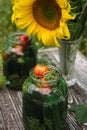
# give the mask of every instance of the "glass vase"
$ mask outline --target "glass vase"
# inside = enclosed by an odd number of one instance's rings
[[[36,62],[36,57],[37,51],[36,51],[34,43],[32,43],[30,38],[23,32],[12,32],[6,35],[6,37],[5,42],[2,48],[1,55],[2,53],[3,63],[3,72],[6,77],[7,81],[6,86],[12,89],[19,90],[23,89],[22,88],[22,85],[25,79],[29,74],[30,69],[34,66],[35,66]]]
[[[66,83],[64,79],[62,78],[61,73],[59,70],[52,66],[48,66],[49,68],[53,70],[54,69],[56,70],[56,74],[58,77],[53,80],[52,79],[46,80],[45,79],[45,83],[42,77],[39,77],[39,79],[35,78],[34,74],[33,69],[30,71],[30,75],[25,81],[23,85],[23,92],[22,90],[23,98],[23,121],[25,130],[61,130],[65,130],[66,126],[67,108],[67,96],[68,88]],[[45,75],[46,77],[46,72]]]
[[[75,62],[78,48],[79,44],[81,41],[82,37],[79,38],[79,39],[71,41],[69,40],[70,41],[60,40],[61,46],[59,49],[59,54],[60,68],[62,72],[63,76],[66,81],[68,85],[69,86],[73,86],[76,82],[75,66]]]

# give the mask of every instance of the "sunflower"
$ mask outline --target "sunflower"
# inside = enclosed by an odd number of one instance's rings
[[[13,6],[12,22],[15,22],[18,28],[23,29],[25,29],[26,28],[28,36],[29,35],[36,35],[39,40],[45,45],[51,46],[52,45],[60,46],[58,39],[66,39],[66,40],[70,39],[70,33],[67,24],[67,20],[70,20],[75,18],[75,15],[73,15],[73,16],[69,14],[71,9],[71,7],[68,1],[66,0],[17,0]]]

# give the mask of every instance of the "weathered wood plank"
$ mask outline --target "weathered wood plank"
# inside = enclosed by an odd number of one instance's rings
[[[1,112],[0,116],[1,114],[0,119],[0,125],[1,123],[0,127],[0,130],[23,130],[22,117],[22,99],[21,92],[13,91],[14,90],[9,90],[5,87],[3,91],[0,91],[0,114]]]

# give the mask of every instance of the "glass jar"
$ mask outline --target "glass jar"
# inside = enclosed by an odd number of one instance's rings
[[[61,48],[58,48],[59,52],[60,69],[62,72],[62,74],[67,83],[69,87],[72,86],[74,86],[76,82],[76,78],[75,67],[76,58],[78,49],[78,47],[82,39],[82,35],[81,37],[75,40],[70,41],[72,40],[67,41],[65,40],[60,40],[61,46]]]
[[[14,32],[9,33],[6,37],[6,41],[3,46],[2,48],[2,52],[0,53],[2,53],[3,63],[3,72],[7,79],[7,85],[8,87],[16,90],[20,90],[22,89],[22,85],[25,79],[29,74],[30,69],[36,64],[36,52],[34,43],[32,43],[30,37],[29,37],[23,32],[24,33],[20,32],[21,33]]]
[[[67,95],[68,89],[67,85],[65,81],[62,77],[61,73],[58,69],[53,66],[48,66],[50,70],[49,73],[50,75],[48,76],[48,72],[47,75],[45,73],[45,77],[50,77],[49,78],[49,80],[44,79],[43,77],[39,77],[39,79],[36,77],[35,77],[33,69],[30,71],[30,75],[25,81],[23,85],[23,93],[22,91],[23,97],[23,121],[25,130],[61,130],[65,129],[66,125],[67,109]],[[53,70],[52,72],[50,71]]]

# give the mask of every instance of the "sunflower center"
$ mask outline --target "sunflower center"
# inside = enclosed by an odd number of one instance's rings
[[[57,3],[56,4],[56,0],[36,0],[33,4],[33,15],[35,19],[36,22],[43,27],[50,30],[54,30],[59,27],[61,16],[61,9]]]

